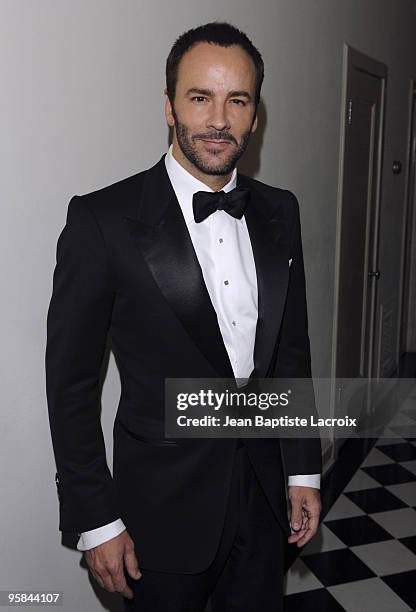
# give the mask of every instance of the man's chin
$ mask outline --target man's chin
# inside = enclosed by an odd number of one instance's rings
[[[225,156],[218,154],[214,154],[210,155],[200,155],[199,157],[201,164],[199,169],[207,173],[218,174],[227,174],[232,171],[232,167],[230,170],[230,161],[229,156]]]
[[[224,166],[223,164],[216,165],[212,164],[200,166],[199,169],[206,174],[216,175],[219,176],[226,175],[231,173],[233,169],[228,166]]]

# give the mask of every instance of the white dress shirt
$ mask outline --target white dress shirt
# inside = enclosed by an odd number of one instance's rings
[[[217,210],[199,224],[195,222],[192,208],[193,194],[199,191],[215,191],[193,176],[173,157],[171,144],[165,158],[166,170],[174,190],[187,226],[211,301],[217,315],[217,320],[231,364],[235,378],[248,379],[254,367],[254,348],[258,311],[257,279],[254,258],[245,217],[238,219],[233,217],[223,210]],[[79,551],[92,548],[116,536],[124,530],[125,526],[120,518],[107,525],[82,533],[77,547]],[[287,484],[320,488],[320,473],[306,475],[289,475]],[[230,180],[222,189],[226,193],[235,188],[237,179],[237,169],[234,168]]]

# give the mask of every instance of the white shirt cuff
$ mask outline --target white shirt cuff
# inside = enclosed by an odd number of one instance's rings
[[[304,475],[288,475],[288,486],[300,486],[311,487],[315,488],[320,489],[320,474],[308,474]]]
[[[81,533],[77,546],[77,550],[84,551],[93,548],[115,537],[127,528],[125,526],[121,519],[116,519],[115,521],[100,527]]]

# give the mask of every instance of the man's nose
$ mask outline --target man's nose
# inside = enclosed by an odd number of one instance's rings
[[[226,129],[230,129],[230,124],[225,105],[221,103],[217,103],[212,105],[211,113],[207,121],[207,127],[212,127],[219,131]]]

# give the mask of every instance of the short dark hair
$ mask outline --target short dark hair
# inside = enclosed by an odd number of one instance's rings
[[[185,53],[194,45],[201,42],[206,42],[225,47],[233,45],[239,45],[249,54],[255,66],[256,76],[255,107],[257,108],[259,101],[261,88],[264,77],[264,65],[262,57],[260,53],[250,40],[245,33],[229,23],[214,21],[189,30],[183,33],[175,42],[170,52],[166,62],[166,84],[167,94],[173,107],[175,95],[179,64]]]

